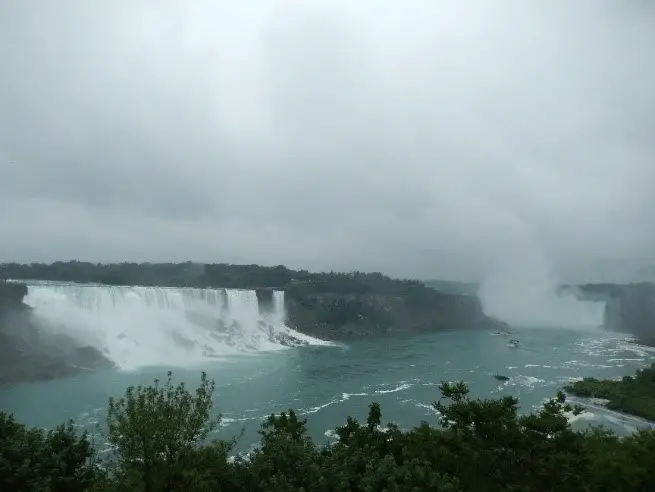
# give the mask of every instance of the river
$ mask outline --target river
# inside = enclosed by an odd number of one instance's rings
[[[197,365],[192,369],[174,369],[174,380],[185,380],[192,388],[202,369],[215,381],[214,410],[224,416],[216,436],[227,438],[243,433],[238,445],[238,450],[246,450],[255,445],[262,420],[269,414],[293,408],[307,419],[311,436],[319,443],[330,443],[334,438],[333,428],[344,423],[347,416],[365,420],[369,403],[376,401],[381,404],[384,422],[394,422],[405,428],[417,425],[423,420],[436,424],[439,418],[430,404],[439,397],[438,384],[442,381],[466,381],[474,397],[497,397],[509,395],[519,396],[521,411],[532,411],[569,381],[588,376],[600,378],[619,378],[655,361],[655,349],[637,345],[622,336],[595,329],[524,328],[513,330],[512,337],[521,341],[518,348],[508,348],[506,337],[484,332],[445,332],[362,340],[336,346],[309,346],[231,356]],[[129,371],[114,370],[83,374],[66,379],[18,385],[0,390],[0,409],[15,413],[18,419],[26,424],[48,428],[72,418],[80,427],[98,433],[97,425],[103,423],[108,397],[121,395],[129,384],[150,384],[154,378],[165,378],[167,367],[148,367]],[[585,413],[574,418],[573,425],[603,424],[621,434],[634,432],[640,421],[591,404]],[[509,376],[509,381],[499,382],[492,376],[496,373]]]

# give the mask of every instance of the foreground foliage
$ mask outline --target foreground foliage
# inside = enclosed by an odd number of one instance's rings
[[[442,399],[433,404],[441,416],[431,425],[425,422],[406,432],[391,424],[381,427],[382,413],[379,404],[371,403],[365,424],[351,418],[337,430],[338,442],[331,446],[317,446],[307,435],[306,421],[292,411],[271,416],[262,424],[260,447],[247,457],[228,458],[236,441],[207,440],[219,420],[210,418],[214,386],[203,372],[199,387],[192,393],[183,384],[173,385],[170,372],[165,383],[128,388],[123,398],[110,401],[107,416],[107,441],[115,447],[112,459],[98,462],[95,449],[85,434],[78,437],[71,422],[47,433],[18,424],[11,416],[0,413],[0,490],[33,491],[303,491],[446,491],[450,492],[633,491],[655,490],[655,431],[642,431],[623,439],[599,428],[580,433],[571,429],[566,414],[582,411],[567,404],[563,392],[544,404],[537,414],[519,416],[516,398],[470,399],[465,383],[441,384]]]
[[[625,376],[621,381],[607,380],[600,380],[593,378],[586,378],[565,387],[565,390],[577,396],[607,399],[607,407],[614,410],[619,410],[651,420],[655,420],[655,363],[651,367],[638,371],[634,377]]]
[[[33,491],[72,492],[88,490],[105,476],[98,466],[97,456],[93,445],[86,434],[78,435],[72,422],[62,425],[47,433],[38,429],[30,429],[19,423],[10,415],[0,411],[0,491]]]

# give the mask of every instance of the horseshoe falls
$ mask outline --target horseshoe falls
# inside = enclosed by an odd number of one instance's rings
[[[80,344],[95,347],[120,369],[129,371],[151,366],[166,366],[190,368],[209,361],[235,355],[278,350],[291,346],[329,344],[288,328],[285,324],[284,291],[273,291],[268,302],[260,302],[255,290],[178,288],[39,283],[28,285],[28,294],[23,301],[33,309],[33,315],[40,328],[50,333],[68,336]]]

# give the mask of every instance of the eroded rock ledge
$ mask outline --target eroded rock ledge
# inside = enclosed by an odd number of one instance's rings
[[[291,292],[286,296],[287,324],[298,331],[327,340],[340,340],[394,333],[413,333],[429,331],[480,329],[496,330],[504,329],[507,324],[484,315],[479,299],[473,296],[442,293],[431,289],[426,289],[416,294],[395,295],[377,294],[342,294],[338,293],[296,294]]]

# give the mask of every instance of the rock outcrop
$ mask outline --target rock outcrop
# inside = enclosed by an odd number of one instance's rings
[[[22,382],[52,379],[72,375],[81,371],[112,367],[111,363],[95,348],[80,345],[68,337],[51,334],[39,329],[32,316],[31,309],[22,302],[28,288],[22,284],[7,282],[0,282],[0,386]]]
[[[586,296],[604,300],[606,304],[604,322],[605,328],[635,336],[640,342],[651,345],[655,345],[655,284],[643,282],[623,285],[611,284],[591,284],[582,286],[582,290]]]
[[[505,329],[507,324],[484,315],[479,299],[475,296],[448,294],[431,289],[421,289],[414,293],[409,293],[405,295],[321,293],[317,294],[292,294],[286,296],[287,324],[295,330],[326,340],[342,340],[393,333],[412,333],[442,330],[489,329]]]

